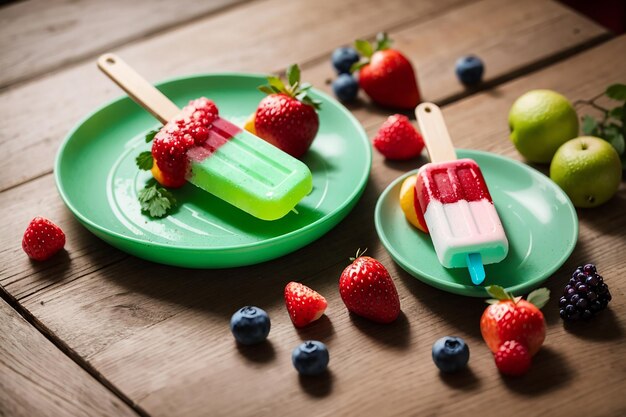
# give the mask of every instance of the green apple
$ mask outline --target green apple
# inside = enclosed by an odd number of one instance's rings
[[[585,208],[598,206],[608,201],[616,192],[619,186],[622,175],[621,161],[615,149],[606,141],[597,137],[583,136],[571,140],[562,145],[555,154],[550,167],[550,178],[561,187],[569,197],[575,206]]]
[[[530,162],[549,163],[557,149],[565,142],[578,136],[579,125],[577,115],[572,105],[565,97],[558,93],[550,90],[531,90],[518,98],[511,107],[509,115],[510,139],[521,154]]]

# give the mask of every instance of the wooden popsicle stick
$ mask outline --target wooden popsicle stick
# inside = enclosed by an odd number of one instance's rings
[[[417,106],[415,110],[416,117],[430,157],[431,162],[435,163],[449,161],[457,159],[453,144],[448,132],[441,110],[436,104],[425,102]]]
[[[108,53],[100,56],[97,62],[99,69],[103,72],[129,95],[132,99],[149,112],[164,124],[176,116],[181,110],[168,98],[116,55]]]

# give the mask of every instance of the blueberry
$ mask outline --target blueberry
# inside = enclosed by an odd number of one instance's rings
[[[334,50],[331,57],[333,65],[336,71],[340,74],[345,73],[349,73],[351,67],[354,63],[358,62],[360,58],[357,52],[354,48],[348,47],[341,47]]]
[[[292,353],[292,363],[298,372],[303,375],[319,375],[326,371],[329,361],[329,353],[325,344],[318,341],[306,341],[294,349]]]
[[[353,101],[357,96],[359,86],[357,81],[352,75],[347,73],[340,74],[333,82],[332,85],[333,92],[340,101],[345,102]]]
[[[470,55],[459,58],[456,64],[455,72],[461,83],[465,85],[474,85],[481,82],[484,71],[484,65],[481,59],[473,55]]]
[[[267,337],[270,331],[271,324],[268,314],[262,309],[252,306],[245,306],[233,314],[230,324],[231,330],[237,342],[246,345],[251,345],[263,342]]]
[[[454,373],[466,367],[468,362],[470,353],[467,345],[462,338],[446,336],[437,340],[433,345],[432,350],[432,357],[435,364],[442,372],[449,373]]]

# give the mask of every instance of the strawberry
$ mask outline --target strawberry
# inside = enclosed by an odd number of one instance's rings
[[[254,127],[257,135],[263,139],[294,157],[299,158],[304,155],[311,145],[317,133],[319,126],[319,119],[316,111],[320,108],[321,102],[308,96],[311,85],[306,83],[300,84],[300,71],[298,65],[293,65],[288,68],[286,73],[289,85],[285,85],[280,78],[272,76],[268,78],[268,85],[259,86],[259,90],[269,95],[261,100],[257,108],[254,121]]]
[[[352,257],[353,263],[345,268],[341,275],[339,283],[340,296],[349,311],[353,313],[379,323],[390,323],[398,318],[400,311],[400,301],[395,285],[387,269],[378,261],[370,257],[362,256],[357,252],[356,259]]]
[[[378,33],[375,46],[364,40],[356,40],[355,47],[365,59],[353,65],[351,71],[359,70],[359,85],[373,101],[383,106],[405,109],[413,109],[420,101],[420,95],[414,70],[409,60],[397,50],[390,49],[391,41],[385,33]]]
[[[422,136],[413,126],[407,117],[399,114],[389,116],[381,126],[373,140],[373,146],[384,156],[389,159],[396,160],[404,160],[416,157],[421,153],[424,147],[424,142]]]
[[[320,318],[324,313],[327,307],[327,301],[323,296],[310,288],[300,283],[294,282],[289,282],[285,288],[284,295],[286,307],[294,326],[299,328],[303,327]]]
[[[66,240],[64,232],[56,225],[48,219],[41,217],[35,217],[28,225],[23,237],[22,244],[23,249],[29,257],[35,260],[42,261],[46,260],[51,257],[63,248]]]
[[[206,141],[209,135],[209,129],[212,123],[218,115],[217,106],[209,99],[203,97],[192,101],[182,109],[181,113],[165,125],[155,136],[152,147],[152,155],[157,167],[153,169],[153,176],[165,187],[176,188],[183,186],[189,163],[187,155],[187,151],[194,146],[200,145]]]
[[[503,374],[513,376],[521,376],[528,372],[531,364],[531,356],[525,345],[515,340],[511,340],[503,343],[495,354],[494,357],[497,368]]]
[[[517,341],[526,347],[532,357],[540,348],[545,338],[546,328],[544,317],[540,310],[547,302],[549,298],[549,290],[545,289],[536,290],[529,294],[527,302],[519,297],[515,298],[501,287],[497,286],[489,286],[486,291],[497,300],[489,300],[490,305],[484,312],[481,318],[480,325],[482,336],[492,352],[497,352],[505,341]]]

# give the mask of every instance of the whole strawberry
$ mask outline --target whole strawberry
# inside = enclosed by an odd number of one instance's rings
[[[544,317],[540,310],[547,302],[549,298],[549,290],[544,288],[536,290],[530,293],[527,301],[518,297],[514,297],[499,286],[489,286],[486,291],[496,300],[489,300],[490,305],[484,312],[481,318],[480,327],[483,338],[492,352],[496,353],[506,341],[517,341],[527,348],[531,357],[540,349],[545,338],[546,328]]]
[[[294,282],[289,282],[286,286],[284,292],[285,303],[290,317],[295,327],[303,327],[320,318],[324,313],[327,307],[327,302],[325,298],[312,289],[300,283]]]
[[[397,50],[390,49],[391,41],[385,33],[378,33],[375,45],[363,40],[356,40],[355,47],[365,59],[352,67],[352,71],[359,70],[359,85],[375,103],[388,107],[406,109],[413,109],[420,101],[420,95],[414,70],[409,60]]]
[[[395,285],[387,269],[378,261],[370,257],[362,256],[357,252],[356,259],[352,258],[352,264],[345,268],[341,275],[339,283],[340,296],[350,312],[379,323],[390,323],[398,318],[400,311],[400,301]]]
[[[395,160],[404,160],[416,157],[421,153],[424,147],[424,142],[422,136],[413,126],[407,117],[398,113],[389,117],[381,126],[373,140],[373,146],[384,156],[388,159]]]
[[[268,85],[260,86],[259,90],[269,95],[259,102],[256,112],[254,122],[254,128],[258,136],[294,157],[298,158],[304,155],[311,145],[317,133],[319,126],[319,120],[317,112],[320,108],[321,102],[312,98],[307,94],[312,85],[306,83],[300,84],[300,71],[298,65],[292,65],[287,70],[288,86],[278,77],[268,77]]]
[[[63,248],[66,240],[65,235],[59,227],[48,219],[41,217],[35,217],[28,225],[23,237],[22,244],[23,249],[29,257],[35,260],[42,261],[47,260]]]

